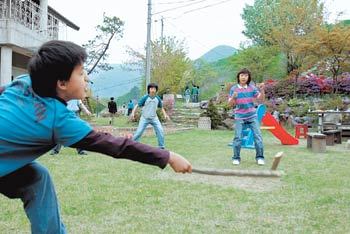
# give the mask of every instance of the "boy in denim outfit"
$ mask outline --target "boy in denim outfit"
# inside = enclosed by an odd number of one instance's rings
[[[265,165],[264,158],[263,143],[261,133],[258,122],[257,117],[256,110],[254,104],[254,99],[258,99],[263,100],[265,96],[264,91],[264,86],[262,83],[259,87],[260,91],[252,84],[250,84],[251,80],[251,72],[247,69],[243,69],[237,73],[237,84],[233,86],[230,90],[229,97],[229,105],[236,105],[235,112],[235,136],[233,140],[233,152],[232,163],[235,165],[239,165],[241,160],[240,155],[242,140],[242,130],[246,127],[250,128],[253,133],[256,152],[256,161],[258,165]]]
[[[142,107],[142,112],[139,123],[138,127],[133,137],[133,140],[138,141],[142,135],[147,126],[150,124],[152,125],[155,131],[157,137],[158,143],[159,148],[163,149],[165,148],[164,137],[164,133],[163,128],[159,120],[156,112],[157,108],[161,108],[163,114],[166,119],[170,119],[169,118],[164,109],[160,98],[157,94],[158,89],[158,85],[154,83],[150,83],[147,87],[148,94],[147,94],[140,99],[138,103],[133,110],[131,117],[133,119],[136,110],[138,106]]]

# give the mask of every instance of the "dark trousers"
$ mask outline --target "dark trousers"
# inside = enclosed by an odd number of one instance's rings
[[[60,144],[58,144],[53,148],[51,153],[54,154],[58,154],[60,151],[62,147],[62,145]],[[76,149],[78,154],[83,154],[85,153],[83,149],[77,148]]]

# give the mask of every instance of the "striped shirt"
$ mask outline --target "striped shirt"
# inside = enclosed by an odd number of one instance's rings
[[[256,117],[256,110],[254,106],[254,99],[258,97],[260,93],[257,88],[253,85],[252,84],[248,85],[242,87],[241,85],[237,84],[230,89],[229,98],[231,98],[236,91],[238,95],[236,98],[235,119],[243,120],[250,119]]]

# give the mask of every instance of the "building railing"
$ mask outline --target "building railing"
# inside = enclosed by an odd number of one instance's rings
[[[59,25],[59,20],[52,14],[48,13],[47,18],[48,16],[47,23],[47,28],[43,29],[41,25],[41,10],[40,6],[33,2],[28,0],[12,0],[10,5],[5,1],[0,1],[0,20],[5,19],[10,19],[24,26],[29,29],[47,37],[49,39],[58,39]]]

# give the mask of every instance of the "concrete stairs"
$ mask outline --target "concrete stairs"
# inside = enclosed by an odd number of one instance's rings
[[[191,103],[187,104],[184,104],[174,108],[174,111],[171,117],[172,122],[174,127],[181,128],[197,128],[198,122],[200,115],[204,110],[200,109],[198,103]]]

